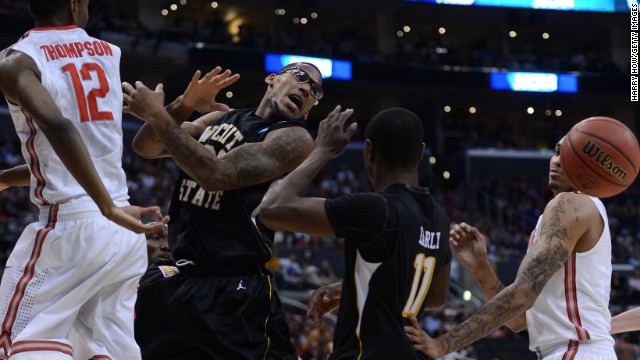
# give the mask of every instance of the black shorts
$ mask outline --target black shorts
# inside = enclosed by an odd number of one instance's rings
[[[254,360],[261,359],[284,360],[297,360],[298,356],[290,340],[289,328],[285,321],[283,307],[272,283],[271,274],[263,271],[241,276],[195,276],[182,273],[171,276],[172,269],[161,263],[150,267],[140,281],[136,306],[135,337],[141,349],[143,360],[164,359],[185,359]]]

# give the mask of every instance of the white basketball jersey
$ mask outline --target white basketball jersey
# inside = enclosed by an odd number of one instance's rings
[[[119,69],[121,51],[117,46],[91,37],[81,28],[74,26],[48,28],[35,28],[28,32],[11,48],[26,54],[34,60],[41,73],[41,82],[48,91],[64,116],[69,119],[78,130],[86,146],[103,183],[116,204],[124,204],[128,199],[126,179],[121,163],[123,147],[122,120],[122,93]],[[22,153],[31,171],[30,199],[37,205],[47,205],[92,200],[85,191],[67,170],[34,120],[25,110],[9,102],[10,112],[22,145]]]
[[[590,251],[579,253],[573,251],[564,266],[554,274],[544,288],[531,309],[526,312],[527,324],[531,351],[547,355],[551,350],[561,347],[579,347],[579,343],[590,343],[598,341],[610,342],[612,349],[614,342],[609,333],[611,316],[609,310],[610,286],[612,273],[611,256],[612,246],[607,214],[603,204],[598,198],[590,197],[597,207],[604,221],[604,229],[596,245]],[[529,247],[539,238],[542,215],[531,237]]]

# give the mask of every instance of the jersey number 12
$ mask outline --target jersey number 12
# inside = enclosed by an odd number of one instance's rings
[[[111,111],[98,111],[97,98],[104,98],[110,90],[108,82],[104,71],[100,65],[96,63],[87,63],[83,64],[79,72],[75,64],[71,63],[62,67],[62,70],[69,73],[73,84],[75,94],[79,109],[81,122],[108,120],[115,120]],[[93,72],[97,78],[100,87],[91,89],[86,96],[85,91],[81,80],[91,80]]]
[[[436,257],[426,257],[424,253],[418,253],[414,261],[415,272],[410,293],[402,313],[402,317],[406,317],[410,314],[416,316],[421,308],[427,293],[430,287],[435,267]]]

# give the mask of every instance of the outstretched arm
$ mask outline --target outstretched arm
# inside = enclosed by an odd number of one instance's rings
[[[231,75],[231,70],[222,71],[221,67],[217,67],[200,78],[201,74],[200,69],[195,72],[185,92],[165,108],[177,124],[181,124],[183,129],[193,137],[199,135],[203,130],[197,120],[192,123],[185,122],[194,111],[201,113],[213,113],[204,116],[200,123],[204,121],[209,123],[219,118],[229,110],[229,106],[215,101],[217,94],[224,88],[236,82],[239,78],[238,74]],[[134,138],[132,146],[135,152],[146,158],[156,158],[170,155],[161,139],[150,124],[145,123],[139,130]],[[131,113],[131,108],[127,105],[123,110],[140,118],[139,114]],[[125,103],[129,104],[130,100],[126,90],[124,94]],[[133,88],[129,83],[123,83],[123,89]]]
[[[307,130],[300,127],[283,128],[270,132],[262,142],[246,143],[219,157],[201,144],[182,128],[176,122],[162,105],[164,96],[161,86],[152,91],[138,81],[135,89],[129,85],[122,88],[128,95],[130,111],[153,126],[154,130],[166,147],[170,155],[178,165],[207,191],[221,190],[242,188],[266,182],[292,170],[302,162],[313,148],[313,141]]]
[[[405,328],[409,337],[414,341],[417,349],[429,356],[437,358],[466,346],[487,335],[500,326],[531,307],[552,275],[562,268],[573,250],[577,242],[588,230],[591,223],[598,221],[599,213],[590,199],[583,195],[572,193],[560,193],[546,207],[543,216],[540,237],[527,254],[519,269],[515,282],[501,291],[469,319],[439,338],[433,339],[426,334],[416,337],[409,332],[410,327]]]
[[[632,331],[636,331],[640,330],[640,307],[638,307],[619,314],[613,317],[611,321],[611,329],[610,333],[613,334]]]
[[[140,223],[139,219],[140,211],[144,212],[148,210],[135,208],[120,208],[115,206],[97,172],[87,149],[78,131],[69,119],[65,118],[49,93],[39,80],[40,73],[34,61],[28,56],[19,52],[15,52],[0,61],[0,89],[10,101],[20,105],[39,127],[66,168],[95,202],[104,216],[124,227],[137,232],[154,231],[164,224],[150,226]],[[153,207],[150,212],[159,215],[159,209]]]
[[[30,170],[26,164],[22,164],[10,169],[0,170],[0,191],[12,186],[30,186]]]
[[[311,182],[322,168],[333,158],[341,154],[356,129],[356,122],[344,130],[345,121],[352,115],[353,110],[349,109],[341,112],[339,105],[320,124],[315,148],[300,166],[288,175],[273,188],[261,206],[260,219],[268,227],[275,230],[283,230],[308,233],[314,235],[333,235],[334,231],[326,215],[324,208],[325,199],[305,197],[306,192]]]

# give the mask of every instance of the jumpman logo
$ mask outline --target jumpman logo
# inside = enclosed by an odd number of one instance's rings
[[[246,289],[247,288],[242,285],[242,283],[243,279],[242,281],[241,279],[236,290]]]

